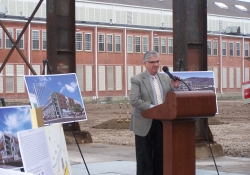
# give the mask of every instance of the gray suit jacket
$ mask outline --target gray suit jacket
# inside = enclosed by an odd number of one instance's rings
[[[142,117],[141,112],[150,108],[150,105],[154,105],[154,99],[153,90],[150,82],[149,77],[146,71],[143,71],[145,72],[136,75],[131,78],[130,104],[133,107],[132,112],[130,124],[130,130],[132,130],[133,131],[135,135],[142,136],[146,136],[148,133],[151,127],[152,121],[152,119],[144,118]],[[174,91],[174,87],[172,86],[171,81],[168,75],[160,73],[158,73],[158,76],[162,86],[163,90],[163,101],[165,101],[166,93],[170,91]]]

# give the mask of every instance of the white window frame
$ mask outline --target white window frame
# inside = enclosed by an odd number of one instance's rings
[[[165,37],[162,37],[161,40],[161,53],[163,54],[167,54],[167,42],[166,44],[167,41]],[[165,51],[164,52],[164,50],[165,50]]]
[[[135,36],[135,53],[141,53],[141,37],[139,36]],[[139,49],[139,50],[138,51],[138,49]]]
[[[240,57],[241,55],[241,43],[240,42],[236,42],[236,57]]]
[[[148,36],[143,36],[143,50],[142,50],[144,54],[147,50],[148,52]]]
[[[114,89],[114,66],[107,66],[107,87],[108,85],[107,90],[109,91],[113,91]]]
[[[82,46],[83,40],[83,33],[79,32],[76,32],[75,37],[76,46],[74,47],[76,47],[76,51],[82,51],[83,49],[83,44]]]
[[[107,47],[106,51],[109,52],[113,52],[113,35],[111,34],[107,34],[106,37],[108,38],[106,40],[107,44],[106,42],[107,46],[105,47]]]
[[[9,65],[9,64],[5,66],[5,70],[6,76],[5,75],[6,81],[6,91],[5,89],[6,93],[14,93],[15,86],[14,79],[14,65]],[[12,88],[7,87],[7,78],[11,78],[10,81],[12,78]]]
[[[115,52],[117,52],[121,53],[121,35],[115,35]]]
[[[23,35],[19,41],[18,44],[19,49],[22,49],[23,51],[24,47],[24,33]],[[22,31],[22,29],[16,29],[16,40]],[[18,32],[19,32],[19,33],[18,34]]]
[[[85,51],[92,51],[92,34],[90,33],[85,33],[84,37],[85,35]],[[89,38],[86,37],[89,36]]]
[[[40,50],[40,31],[38,30],[32,30],[32,50]],[[33,47],[36,45],[34,44],[37,44],[37,43],[34,43],[35,40],[36,42],[37,40],[38,44],[38,48]],[[33,35],[36,34],[35,33],[39,35],[37,36]]]
[[[247,42],[244,43],[244,48],[245,52],[244,53],[245,55],[243,56],[248,57],[249,55],[249,43]]]
[[[127,38],[127,53],[133,53],[133,36],[132,35],[128,35]]]
[[[212,55],[212,44],[211,40],[208,40],[207,43],[207,55],[210,56]],[[210,47],[209,45],[210,42]]]
[[[12,44],[11,40],[5,32],[5,49],[11,49],[13,46],[13,42]],[[7,29],[11,37],[13,38],[13,29]],[[7,47],[7,44],[11,44],[9,45]]]
[[[98,34],[98,52],[105,52],[105,35],[103,34]],[[100,46],[104,47],[103,48],[103,50],[100,50]]]
[[[47,50],[47,32],[48,31],[44,30],[42,32],[42,50]]]
[[[154,37],[153,42],[154,51],[157,51],[155,52],[160,53],[159,39],[159,37]]]
[[[24,93],[25,91],[25,84],[24,79],[23,77],[25,73],[24,70],[25,72],[24,67],[25,69],[24,65],[16,65],[16,89],[17,93]]]
[[[234,43],[233,42],[229,42],[229,56],[232,57],[234,56]]]
[[[218,56],[218,42],[217,41],[213,41],[213,54],[214,56]],[[216,54],[215,52],[216,49]],[[215,43],[216,43],[216,44],[215,45]]]
[[[168,38],[168,54],[173,54],[173,38]]]
[[[223,41],[222,42],[222,56],[227,56],[227,42]],[[225,51],[225,55],[224,53]]]

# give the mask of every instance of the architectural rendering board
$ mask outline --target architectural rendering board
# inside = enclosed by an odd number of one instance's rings
[[[17,136],[17,132],[20,131],[30,129],[32,128],[31,118],[30,111],[30,107],[31,106],[28,105],[24,106],[17,106],[1,107],[0,110],[0,168],[11,169],[18,167],[22,167],[23,165],[19,147],[19,141]]]
[[[20,142],[20,148],[21,154],[23,158],[23,164],[25,172],[32,173],[36,175],[72,175],[69,158],[68,155],[63,128],[61,124],[54,124],[52,125],[46,126],[34,129],[27,130],[18,132],[18,138]]]
[[[75,72],[68,74],[62,74],[40,75],[36,75],[24,76],[25,81],[28,92],[29,98],[32,108],[42,108],[42,111],[44,120],[44,124],[59,123],[70,123],[78,121],[82,121],[87,120],[87,116],[77,80]]]
[[[175,76],[176,76],[180,77],[182,81],[184,81],[187,85],[187,86],[182,82],[180,84],[178,91],[189,91],[188,87],[189,87],[191,91],[196,91],[209,90],[213,90],[215,93],[216,95],[216,86],[214,77],[214,73],[211,71],[177,71],[175,72],[170,72]],[[218,104],[216,100],[217,108],[217,112],[215,113],[218,113]]]

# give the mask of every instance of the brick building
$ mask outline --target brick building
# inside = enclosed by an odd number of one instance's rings
[[[89,1],[77,0],[76,6],[76,72],[81,91],[83,98],[118,97],[128,97],[130,89],[130,77],[145,70],[142,60],[143,54],[148,50],[155,50],[160,53],[161,63],[161,67],[166,65],[173,71],[173,47],[172,24],[172,0],[166,0],[129,1],[119,0],[95,0]],[[213,0],[207,0],[208,20],[207,29],[208,33],[207,37],[208,69],[214,72],[216,89],[217,93],[241,93],[242,82],[249,81],[250,67],[250,62],[245,59],[249,54],[250,32],[250,4],[242,1],[226,0],[222,0],[218,3]],[[42,60],[47,60],[46,49],[46,2],[44,2],[18,44],[22,52],[33,67],[37,74],[41,74],[43,69]],[[27,91],[24,84],[23,75],[27,75],[31,74],[18,52],[15,49],[0,75],[0,90],[1,96],[7,100],[14,99],[28,99]],[[0,10],[1,21],[8,30],[12,37],[16,40],[39,0],[28,0],[24,1],[14,0],[0,0]],[[0,65],[4,61],[12,46],[11,40],[7,37],[2,28],[0,28]]]

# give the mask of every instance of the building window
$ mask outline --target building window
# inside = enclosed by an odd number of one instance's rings
[[[85,51],[92,51],[92,46],[91,48],[92,44],[92,35],[91,34],[87,34],[86,32],[85,37]]]
[[[24,33],[18,43],[18,46],[20,49],[24,49]],[[18,38],[22,30],[21,29],[17,29],[16,32],[16,38]]]
[[[113,50],[113,39],[112,35],[108,34],[110,35],[107,35],[107,52],[112,52]]]
[[[217,56],[218,54],[218,43],[219,42],[215,41],[213,43],[213,55]]]
[[[249,55],[249,43],[245,43],[245,48],[244,46],[245,52],[245,57],[248,57]]]
[[[127,36],[127,52],[129,53],[133,53],[133,36]]]
[[[24,71],[24,65],[17,65],[16,68],[16,75],[17,73],[16,81],[17,81],[16,83],[17,93],[23,93],[25,92],[24,83],[24,77],[23,79]]]
[[[115,66],[115,70],[116,68],[115,72],[116,70],[115,76],[116,90],[122,90],[122,70],[121,66]]]
[[[82,51],[82,33],[77,32],[75,36],[76,36],[76,51]]]
[[[108,88],[107,86],[108,90],[114,90],[114,79],[113,66],[107,66],[107,77],[108,83],[107,81]]]
[[[136,53],[140,53],[141,51],[141,46],[140,43],[141,45],[141,40],[140,36],[135,36],[135,51]]]
[[[99,91],[105,91],[106,90],[105,86],[106,88],[105,77],[105,66],[99,66],[99,75],[98,73],[99,77]]]
[[[161,38],[161,52],[162,54],[166,54],[167,53],[166,48],[166,38]]]
[[[2,48],[2,29],[0,29],[0,48]]]
[[[98,51],[100,52],[104,52],[104,35],[103,34],[99,34],[98,37]]]
[[[6,92],[9,93],[13,93],[14,91],[14,66],[12,65],[6,65]]]
[[[159,54],[159,38],[158,37],[154,37],[154,51],[158,52]]]
[[[234,56],[234,48],[233,43],[229,43],[229,56]]]
[[[207,55],[211,55],[211,41],[207,41]]]
[[[42,31],[42,49],[45,50],[47,49],[47,32],[46,31]]]
[[[92,72],[92,66],[86,66],[86,74],[85,72],[86,76],[85,75],[86,79],[86,91],[92,91],[93,89],[93,76],[92,78],[93,74],[92,76],[93,72],[92,74],[93,70]]]
[[[8,49],[12,48],[13,45],[10,39],[7,35],[6,33],[5,36],[6,43],[4,44],[6,44],[5,48]],[[11,37],[13,37],[13,29],[7,29]]]
[[[226,42],[222,42],[222,56],[226,56],[227,55],[226,52]]]
[[[32,33],[32,49],[35,50],[39,50],[40,46],[39,48],[39,31],[37,30],[33,30]]]
[[[121,52],[121,36],[120,35],[116,35],[115,38],[115,52]]]
[[[236,43],[236,56],[239,57],[240,57],[241,54],[239,53],[241,52],[240,47],[240,43]]]
[[[143,52],[144,54],[147,50],[148,52],[148,38],[149,37],[145,36],[143,38]]]
[[[169,39],[168,40],[168,52],[169,54],[173,54],[173,39],[171,38]]]

